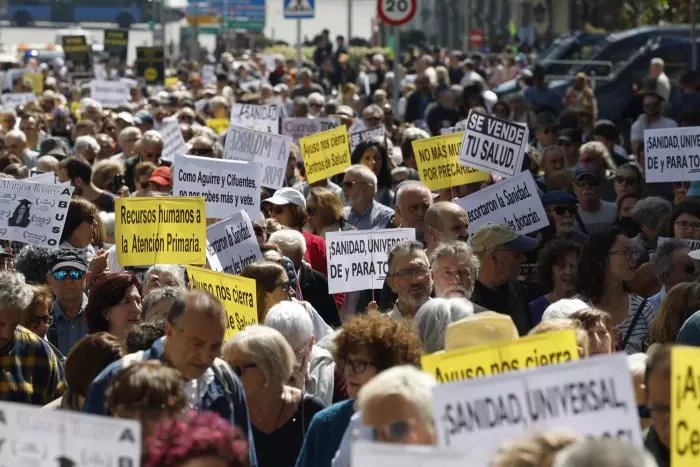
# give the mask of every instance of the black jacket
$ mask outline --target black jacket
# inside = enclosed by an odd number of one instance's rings
[[[503,284],[494,291],[484,286],[478,279],[475,283],[474,290],[471,298],[472,302],[481,306],[488,310],[508,315],[512,318],[515,325],[520,335],[524,337],[534,325],[527,308],[529,302],[537,298],[541,295],[541,290],[532,283],[520,281],[509,281]]]
[[[327,277],[323,274],[313,269],[306,263],[302,263],[298,280],[301,290],[303,300],[309,302],[317,311],[327,324],[334,328],[340,327],[341,323],[336,303],[333,296],[329,294]]]

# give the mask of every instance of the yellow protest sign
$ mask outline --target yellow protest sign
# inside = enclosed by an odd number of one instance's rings
[[[565,330],[524,337],[517,340],[494,344],[472,347],[422,356],[422,366],[423,370],[435,376],[438,382],[443,383],[475,378],[521,369],[531,368],[572,361],[579,358],[575,332],[571,330]]]
[[[670,459],[672,467],[696,467],[700,462],[700,407],[700,349],[692,347],[679,346],[672,348],[671,361],[671,396],[670,419],[671,441],[669,447],[671,451]]]
[[[191,289],[205,290],[218,298],[223,304],[227,313],[227,327],[225,335],[226,340],[249,325],[257,323],[257,296],[255,280],[223,273],[216,272],[198,267],[186,266]]]
[[[141,266],[157,264],[205,264],[206,236],[206,221],[205,202],[203,197],[164,197],[162,198],[117,198],[115,208],[115,242],[118,261],[121,266]]]
[[[229,126],[230,122],[228,119],[219,118],[221,119],[209,119],[206,121],[207,127],[211,128],[215,131],[220,135],[226,132]]]
[[[166,87],[170,86],[174,86],[178,84],[180,82],[179,81],[178,77],[174,76],[176,77],[166,77],[164,82],[165,86]]]
[[[27,79],[31,81],[34,94],[39,94],[43,93],[44,89],[44,77],[43,73],[39,72],[35,73],[23,73],[23,79]]]
[[[70,106],[72,115],[75,116],[79,122],[81,117],[80,112],[80,102],[74,101],[70,103]]]
[[[299,143],[301,149],[308,182],[313,183],[343,172],[350,166],[350,152],[347,129],[343,124],[335,128],[308,136],[300,138]]]
[[[430,190],[434,191],[486,180],[489,174],[472,167],[462,165],[459,161],[459,153],[464,133],[453,133],[426,139],[416,140],[412,142],[413,149],[420,179]]]

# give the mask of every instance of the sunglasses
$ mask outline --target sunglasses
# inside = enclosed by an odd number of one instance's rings
[[[590,187],[596,187],[600,184],[597,180],[589,178],[586,179],[578,180],[574,182],[576,186],[581,187],[589,186]]]
[[[575,205],[570,205],[568,206],[556,206],[552,208],[552,211],[556,213],[557,215],[562,216],[568,213],[572,215],[575,215],[577,211],[577,206]]]
[[[47,326],[51,326],[53,323],[53,316],[49,315],[45,316],[41,316],[35,317],[32,319],[32,323],[34,326],[38,326],[42,324],[43,323],[47,325]]]
[[[194,147],[190,150],[193,155],[204,156],[208,156],[213,154],[213,149],[211,148],[198,148]]]
[[[628,185],[635,185],[638,181],[634,178],[629,178],[622,176],[615,176],[615,182],[618,183]]]
[[[273,213],[279,215],[283,213],[285,208],[285,206],[277,205],[271,205],[270,207],[269,205],[268,211],[269,213]]]
[[[232,366],[235,373],[238,377],[241,377],[244,370],[256,368],[258,367],[258,365],[253,363],[248,364]]]
[[[61,281],[65,281],[69,276],[70,279],[75,281],[83,279],[85,275],[84,271],[77,269],[71,269],[67,270],[65,269],[61,269],[56,271],[52,272],[52,277],[53,275],[54,280]]]
[[[283,289],[288,294],[290,290],[293,285],[293,281],[291,280],[287,280],[287,281],[280,283],[275,284],[273,291],[279,288]]]
[[[357,181],[343,181],[342,184],[342,188],[348,190],[352,189],[357,183],[360,183]]]
[[[372,428],[372,439],[377,441],[383,438],[389,442],[402,442],[411,432],[412,422],[407,420],[401,420],[394,422],[380,428]]]

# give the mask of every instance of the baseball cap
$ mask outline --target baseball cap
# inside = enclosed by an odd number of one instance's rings
[[[580,167],[575,170],[574,175],[574,180],[578,180],[584,177],[589,177],[593,178],[597,181],[600,181],[600,177],[596,171],[592,169],[583,167]]]
[[[160,185],[167,186],[172,186],[172,181],[170,167],[160,166],[155,169],[148,180],[148,182],[152,182]]]
[[[619,132],[615,123],[609,120],[599,120],[595,125],[593,131],[593,136],[598,136],[598,135],[610,140],[616,140],[619,136]]]
[[[286,187],[280,189],[275,192],[273,196],[263,201],[264,202],[268,202],[272,204],[279,205],[285,205],[292,204],[306,209],[306,201],[303,196],[300,192],[293,188]]]
[[[86,272],[88,267],[86,259],[69,249],[60,249],[51,255],[47,262],[48,270],[51,273],[64,268],[74,268]]]
[[[127,123],[131,125],[135,124],[133,115],[131,113],[123,111],[123,112],[118,113],[116,118],[122,120]]]
[[[153,118],[149,112],[145,110],[140,110],[142,111],[137,112],[134,118],[134,122],[136,125],[147,124],[153,125],[155,123],[154,122]]]
[[[519,338],[518,331],[511,317],[507,315],[491,311],[485,311],[470,316],[449,324],[446,330],[445,339],[445,351],[515,340]]]
[[[541,198],[542,203],[544,207],[555,204],[562,204],[569,203],[573,204],[577,203],[577,199],[570,193],[566,191],[562,190],[553,190],[543,194]]]
[[[526,252],[534,250],[539,245],[537,240],[527,236],[518,234],[509,228],[507,224],[503,223],[488,223],[479,227],[472,237],[471,242],[472,249],[476,253],[484,252],[496,249],[498,247],[503,247],[510,250],[518,252]]]
[[[342,105],[338,106],[335,112],[329,117],[334,117],[347,118],[349,119],[354,118],[354,113],[353,109],[349,106],[345,105]]]

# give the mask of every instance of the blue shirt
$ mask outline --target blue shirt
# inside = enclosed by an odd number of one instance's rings
[[[58,300],[54,301],[52,312],[54,318],[54,322],[47,332],[47,337],[50,343],[57,347],[62,355],[67,355],[74,344],[88,334],[88,327],[83,312],[87,304],[88,297],[83,293],[83,299],[80,311],[74,318],[68,318],[65,314]]]
[[[385,228],[390,221],[395,212],[392,209],[385,206],[373,199],[372,205],[363,213],[359,215],[354,212],[351,207],[344,207],[344,215],[347,222],[357,228],[357,230],[366,230],[381,229]]]
[[[354,400],[347,400],[335,404],[317,413],[313,418],[309,427],[295,467],[329,467],[339,447],[354,412]]]

